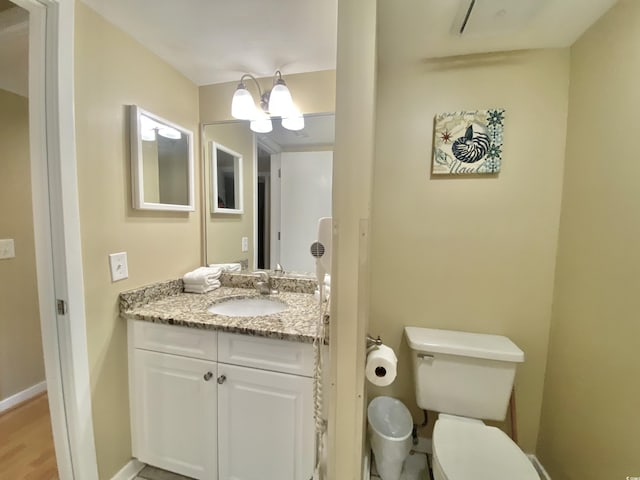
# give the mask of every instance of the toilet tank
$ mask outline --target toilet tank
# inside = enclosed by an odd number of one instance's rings
[[[420,408],[437,412],[480,419],[503,420],[505,417],[514,380],[517,364],[524,362],[524,353],[508,338],[503,336],[414,327],[405,327],[405,334],[411,350],[417,403]]]

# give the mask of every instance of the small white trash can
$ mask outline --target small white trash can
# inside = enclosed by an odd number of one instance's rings
[[[404,462],[411,449],[413,422],[412,416],[406,406],[400,401],[394,398],[385,396],[380,396],[375,398],[369,403],[367,411],[369,438],[374,455],[376,468],[382,480],[399,480]]]

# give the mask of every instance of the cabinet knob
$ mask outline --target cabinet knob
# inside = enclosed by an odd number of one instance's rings
[[[221,385],[222,384],[227,380],[226,375],[222,375],[218,377],[217,382],[217,383]]]
[[[213,374],[213,373],[209,371],[203,377],[205,381],[209,381],[212,378]]]

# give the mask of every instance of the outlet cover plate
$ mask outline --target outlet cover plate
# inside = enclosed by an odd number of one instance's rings
[[[121,252],[119,253],[109,254],[109,260],[111,275],[112,282],[123,280],[128,278],[127,252]]]
[[[242,252],[248,252],[249,249],[248,244],[248,237],[242,237],[241,242]]]
[[[15,258],[15,247],[13,239],[0,239],[0,259],[6,259]]]

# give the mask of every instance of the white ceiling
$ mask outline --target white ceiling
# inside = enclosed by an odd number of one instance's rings
[[[192,0],[186,1],[164,0],[82,0],[106,19],[131,35],[142,44],[176,68],[198,85],[238,80],[243,73],[251,73],[259,77],[270,76],[279,68],[286,74],[333,69],[336,65],[337,19],[337,0]]]
[[[199,85],[237,80],[243,72],[258,76],[270,76],[278,68],[286,74],[332,69],[336,66],[337,0],[107,0],[82,0],[106,19],[128,33]],[[541,4],[535,16],[518,31],[495,35],[457,36],[452,33],[452,28],[462,9],[471,0],[389,0],[378,3],[380,58],[388,62],[531,48],[568,47],[618,0],[476,0],[476,2],[536,2]],[[24,22],[18,28],[9,26],[7,18],[14,9],[0,12],[0,87],[26,95],[28,38]]]
[[[470,4],[470,0],[402,0],[403,8],[398,8],[398,0],[378,2],[378,19],[384,19],[379,26],[379,57],[390,63],[408,61],[412,62],[430,58],[524,49],[569,47],[618,0],[476,0],[477,4],[503,4],[506,10],[510,10],[509,4],[535,4],[535,14],[516,31],[502,33],[488,29],[487,33],[461,36],[454,33],[454,23],[460,19],[460,11]]]

